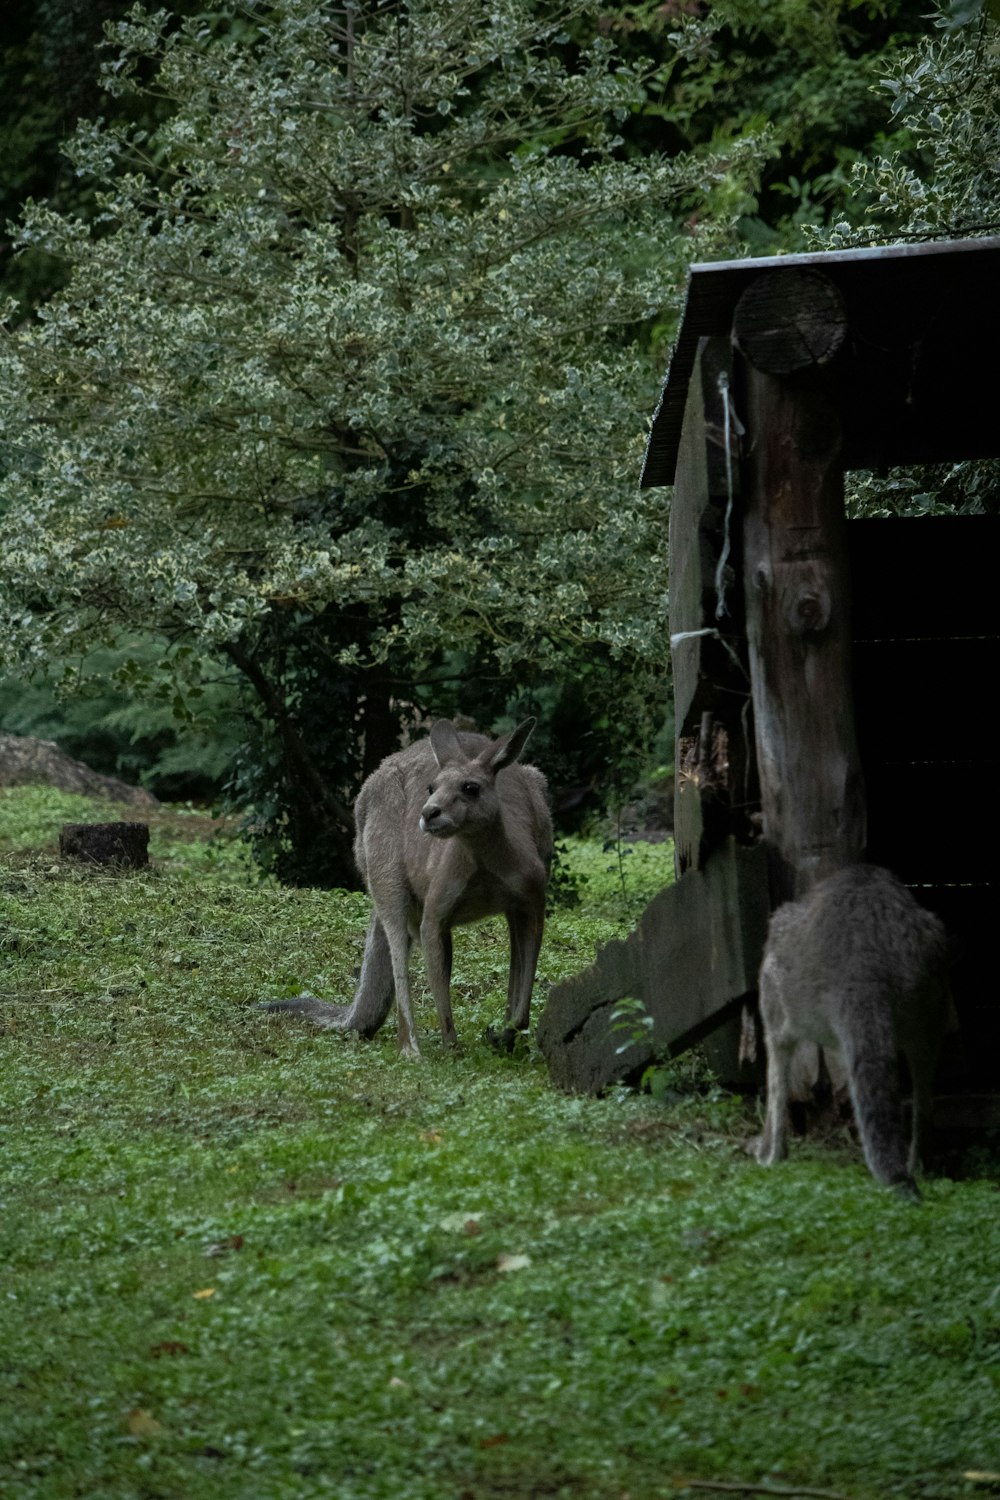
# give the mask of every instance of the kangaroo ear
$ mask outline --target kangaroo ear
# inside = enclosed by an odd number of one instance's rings
[[[518,760],[536,724],[536,719],[532,717],[522,722],[514,731],[499,740],[489,749],[483,753],[482,758],[490,770],[495,774],[500,770]]]
[[[448,720],[439,720],[434,723],[430,732],[431,747],[439,767],[443,767],[447,762],[465,758],[454,724]]]

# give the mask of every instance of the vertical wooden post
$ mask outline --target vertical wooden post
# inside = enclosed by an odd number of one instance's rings
[[[764,832],[773,854],[774,895],[780,900],[801,893],[825,874],[862,856],[866,840],[866,804],[854,723],[850,651],[849,582],[844,533],[843,474],[839,415],[822,367],[833,357],[843,337],[844,319],[837,292],[818,272],[778,271],[754,281],[736,309],[734,334],[744,355],[743,413],[747,431],[744,470],[744,588]]]

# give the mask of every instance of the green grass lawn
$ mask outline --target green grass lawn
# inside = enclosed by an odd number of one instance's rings
[[[425,1062],[398,1059],[391,1027],[369,1044],[257,1011],[256,1001],[306,988],[346,1000],[362,950],[367,904],[361,895],[287,890],[257,882],[237,846],[204,818],[175,811],[154,816],[151,871],[121,876],[90,873],[57,858],[59,823],[111,817],[108,807],[36,788],[0,792],[0,1495],[22,1500],[355,1500],[515,1500],[531,1496],[642,1500],[742,1484],[784,1493],[948,1500],[1000,1490],[1000,1194],[995,1180],[931,1181],[916,1209],[874,1185],[852,1143],[794,1146],[791,1162],[767,1173],[740,1151],[754,1111],[698,1082],[698,1069],[681,1061],[669,1103],[620,1091],[601,1101],[556,1094],[535,1054],[498,1058],[478,1038],[503,1015],[506,939],[494,923],[458,936],[454,1011],[464,1050],[449,1056],[435,1042],[432,1005],[417,1005]],[[670,849],[640,847],[622,863],[595,845],[572,845],[565,860],[579,878],[580,903],[550,920],[538,988],[582,966],[665,877]]]

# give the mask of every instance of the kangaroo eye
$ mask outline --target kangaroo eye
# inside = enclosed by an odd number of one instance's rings
[[[469,781],[462,784],[461,790],[463,794],[473,799],[478,798],[481,789],[478,783]]]
[[[428,794],[433,795],[435,788],[434,784],[430,784],[427,788]]]

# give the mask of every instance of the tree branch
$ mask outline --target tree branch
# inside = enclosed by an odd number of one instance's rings
[[[353,827],[353,815],[349,808],[332,795],[301,735],[289,716],[282,696],[249,652],[237,642],[228,642],[223,648],[226,655],[249,682],[277,727],[288,764],[300,779],[298,788],[317,817],[324,819],[331,813],[347,828]]]

